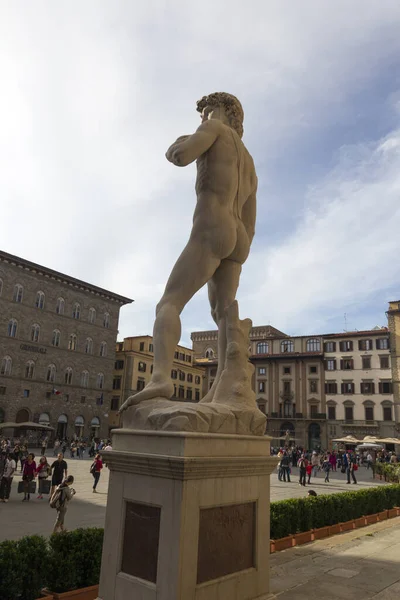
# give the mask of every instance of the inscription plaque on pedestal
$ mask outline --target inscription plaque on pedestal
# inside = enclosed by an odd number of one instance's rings
[[[121,571],[128,574],[153,583],[157,582],[157,571],[159,540],[161,508],[156,506],[148,505],[127,501],[123,543]]]
[[[197,584],[202,583],[250,568],[255,567],[255,536],[256,514],[256,502],[214,507],[200,510],[197,576]]]

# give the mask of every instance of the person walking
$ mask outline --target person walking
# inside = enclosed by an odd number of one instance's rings
[[[298,462],[299,472],[300,470],[299,481],[299,485],[306,487],[306,471],[308,463],[307,459],[306,459],[304,454],[302,454]]]
[[[29,453],[24,463],[22,479],[24,483],[24,497],[22,501],[30,501],[30,492],[29,490],[30,484],[36,476],[36,463],[34,460],[35,456],[33,453]]]
[[[52,477],[50,498],[52,497],[57,485],[58,486],[63,482],[64,478],[68,476],[68,468],[67,463],[64,459],[64,455],[61,453],[59,453],[56,461],[53,462],[51,466]]]
[[[94,478],[93,493],[97,493],[96,489],[100,478],[102,467],[103,469],[103,462],[102,462],[100,454],[97,454],[92,465],[90,470]]]
[[[311,477],[313,470],[313,465],[310,463],[308,463],[306,467],[307,483],[307,484],[311,484]]]
[[[21,469],[21,473],[22,473],[24,468],[24,464],[28,456],[28,450],[26,446],[26,445],[23,444],[20,448],[20,454],[19,454]]]
[[[318,471],[320,464],[319,456],[318,456],[316,451],[313,451],[311,458],[312,472],[313,477],[317,477]]]
[[[42,456],[40,460],[36,471],[38,478],[38,495],[37,499],[43,499],[43,494],[46,493],[44,489],[44,483],[48,478],[51,473],[51,469],[46,457]]]
[[[330,461],[330,456],[329,454],[326,458],[325,456],[323,463],[322,468],[325,473],[325,483],[329,482],[329,476],[332,465]]]
[[[8,502],[10,494],[13,478],[14,473],[16,470],[16,462],[13,455],[11,454],[6,456],[6,458],[0,483],[0,501],[6,503]]]
[[[56,457],[58,453],[60,446],[60,442],[57,438],[54,443],[53,453],[53,457]]]
[[[286,451],[284,451],[283,454],[280,465],[281,465],[281,470],[284,483],[285,482],[291,482],[290,477],[290,460],[288,455]]]
[[[366,459],[367,469],[368,471],[371,467],[372,469],[373,460],[372,456],[370,452],[368,452]]]
[[[71,487],[74,481],[74,477],[70,475],[56,489],[50,500],[50,506],[57,509],[57,514],[56,520],[53,531],[53,535],[59,531],[65,531],[65,526],[64,526],[66,511],[67,513],[68,504],[76,492]]]
[[[357,470],[357,467],[353,458],[351,454],[350,453],[346,453],[345,457],[347,481],[347,484],[350,484],[350,476],[352,479],[354,484],[358,484],[355,476],[355,470]]]
[[[330,453],[329,458],[331,465],[331,471],[332,469],[335,473],[336,471],[337,460],[336,453],[333,451],[334,452]]]
[[[43,439],[41,445],[41,456],[45,456],[46,450],[47,450],[48,442],[48,438],[46,437],[44,438]]]

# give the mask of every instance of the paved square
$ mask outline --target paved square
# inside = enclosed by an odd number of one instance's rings
[[[108,467],[103,468],[97,494],[92,493],[93,478],[89,471],[92,460],[88,458],[81,460],[69,458],[67,452],[68,473],[74,476],[75,480],[73,486],[77,493],[70,503],[65,521],[67,529],[74,529],[80,527],[104,527],[109,475]],[[22,477],[19,472],[14,478],[10,500],[8,504],[0,503],[0,541],[7,539],[17,539],[25,535],[41,534],[46,535],[51,534],[56,515],[56,510],[50,508],[47,499],[39,500],[33,495],[29,503],[21,501],[23,496],[17,494],[17,486]],[[372,479],[372,472],[362,468],[357,473],[360,483],[356,485],[347,485],[345,476],[339,472],[331,474],[331,482],[325,484],[323,474],[312,480],[311,485],[304,488],[298,485],[298,469],[293,470],[291,483],[279,482],[276,471],[271,476],[271,501],[289,498],[306,497],[308,489],[314,489],[318,494],[325,493],[339,493],[345,491],[359,489],[380,485],[378,481]],[[55,459],[49,451],[48,458],[50,465]]]

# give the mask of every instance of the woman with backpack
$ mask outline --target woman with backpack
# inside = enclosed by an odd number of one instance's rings
[[[70,475],[65,480],[65,481],[58,486],[50,500],[50,507],[57,509],[57,516],[53,531],[53,533],[57,533],[58,530],[65,531],[64,523],[69,501],[70,501],[76,492],[71,486],[74,481],[74,477]]]
[[[93,493],[97,493],[97,492],[96,488],[100,478],[101,472],[103,465],[100,454],[96,454],[94,461],[91,466],[90,471],[94,478]]]

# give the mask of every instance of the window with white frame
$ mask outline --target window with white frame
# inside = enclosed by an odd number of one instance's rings
[[[81,387],[85,387],[84,388],[88,387],[89,379],[89,373],[87,370],[83,370],[81,374]]]
[[[100,356],[102,357],[106,357],[107,353],[107,344],[104,340],[100,345]]]
[[[80,319],[81,309],[80,304],[77,302],[73,304],[72,318],[76,319]]]
[[[27,362],[25,366],[25,378],[32,379],[34,375],[34,369],[35,365],[34,361],[31,360]]]
[[[104,374],[100,372],[101,373],[98,373],[96,382],[97,388],[102,389],[103,389],[104,385]]]
[[[16,284],[14,288],[14,292],[13,297],[14,301],[18,303],[21,303],[23,298],[23,286],[20,284]]]
[[[72,382],[73,370],[71,367],[66,367],[64,378],[65,384],[71,384]]]
[[[93,352],[93,342],[92,338],[88,337],[86,340],[85,345],[85,353],[88,354],[92,354]]]
[[[110,314],[107,312],[104,313],[103,325],[105,328],[109,328],[110,320]]]
[[[281,351],[282,353],[286,353],[293,352],[294,348],[294,345],[293,341],[289,340],[285,340],[281,342]]]
[[[312,338],[307,340],[307,342],[306,346],[307,352],[320,352],[321,348],[321,344],[319,339],[317,338]]]
[[[70,334],[69,339],[68,345],[68,349],[72,351],[75,351],[77,347],[77,335],[75,334]]]
[[[35,304],[37,308],[42,309],[44,308],[45,300],[45,295],[43,291],[38,291],[36,296],[36,300]]]
[[[11,375],[12,369],[12,361],[11,357],[7,355],[8,356],[3,357],[1,364],[0,373],[1,375],[5,375],[7,376]]]
[[[11,319],[8,324],[8,336],[11,337],[15,338],[17,333],[17,328],[18,324],[16,320],[15,319]]]
[[[36,323],[34,323],[31,328],[31,341],[33,342],[37,342],[39,341],[40,331],[40,325]]]
[[[268,354],[269,350],[269,346],[267,342],[258,342],[256,348],[256,353],[259,354]]]
[[[57,300],[56,309],[56,313],[62,315],[64,314],[65,308],[65,302],[64,298],[60,297]]]
[[[56,330],[53,330],[52,339],[52,345],[55,347],[59,347],[60,345],[60,340],[61,334],[59,330],[58,329],[54,329]]]
[[[96,312],[95,308],[91,307],[89,310],[88,317],[89,323],[94,324],[96,319]]]
[[[53,383],[55,382],[56,372],[56,367],[54,364],[50,364],[47,369],[46,380],[49,382]]]

